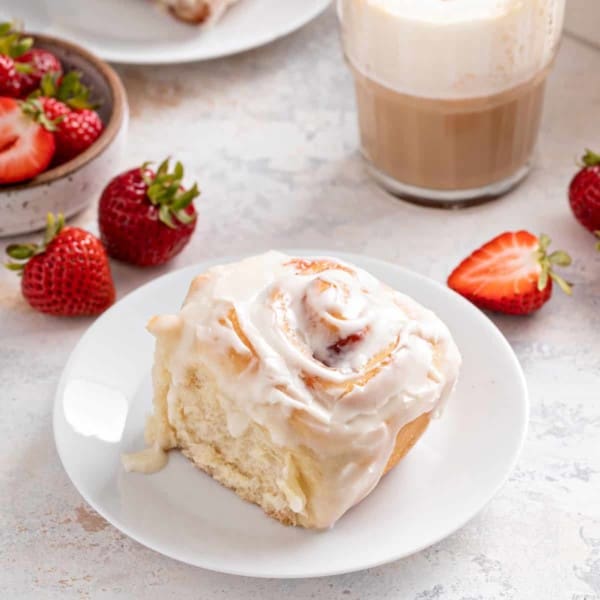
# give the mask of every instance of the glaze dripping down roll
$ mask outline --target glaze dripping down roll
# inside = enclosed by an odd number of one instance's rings
[[[385,473],[398,463],[425,431],[431,417],[436,416],[455,387],[461,358],[447,328],[434,314],[357,267],[332,258],[293,258],[274,251],[233,264],[213,268],[193,281],[180,314],[152,318],[148,328],[157,340],[154,370],[154,413],[147,422],[146,441],[159,450],[179,449],[201,469],[283,523],[314,528],[328,528],[349,509],[369,494]]]

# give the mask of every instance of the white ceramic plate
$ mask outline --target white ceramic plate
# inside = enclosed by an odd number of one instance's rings
[[[208,59],[230,55],[266,44],[297,30],[317,16],[329,5],[331,0],[242,0],[231,8],[220,22],[208,30],[181,23],[152,4],[152,0],[87,0],[1,0],[0,20],[21,19],[28,30],[57,36],[79,43],[106,60],[120,63],[141,64],[177,63]]]
[[[436,311],[449,326],[463,354],[464,364],[458,389],[441,420],[433,423],[421,441],[363,502],[346,514],[331,531],[319,532],[288,528],[265,516],[259,508],[246,503],[202,473],[178,453],[172,452],[168,467],[155,475],[127,474],[121,467],[120,454],[143,448],[144,420],[151,410],[151,369],[154,339],[144,330],[147,320],[155,314],[177,312],[192,277],[219,261],[210,261],[161,277],[130,294],[99,318],[84,335],[69,360],[59,384],[54,409],[54,432],[58,451],[68,475],[87,502],[116,527],[144,545],[181,561],[220,572],[261,577],[306,577],[330,575],[367,568],[410,555],[446,537],[466,523],[491,499],[514,467],[525,436],[528,414],[527,389],[519,363],[504,337],[484,314],[443,286],[395,265],[356,255],[334,253],[339,257],[362,267]],[[301,252],[308,255],[329,255],[325,252]]]

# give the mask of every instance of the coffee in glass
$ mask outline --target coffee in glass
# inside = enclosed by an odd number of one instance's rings
[[[355,78],[362,152],[374,177],[392,193],[426,203],[449,205],[473,202],[503,194],[520,182],[529,171],[540,125],[546,79],[558,46],[562,29],[565,0],[337,0],[345,53]]]

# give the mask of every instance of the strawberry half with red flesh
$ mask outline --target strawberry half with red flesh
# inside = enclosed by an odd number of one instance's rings
[[[20,182],[33,178],[45,170],[52,160],[55,150],[55,141],[52,133],[53,125],[46,117],[37,101],[20,102],[11,98],[0,98],[0,184],[7,184]]]
[[[568,294],[571,295],[571,286],[552,270],[554,266],[565,267],[571,265],[571,258],[563,250],[547,254],[551,239],[544,235],[539,238],[526,231],[504,232],[477,250],[466,259],[453,271],[448,280],[448,286],[482,309],[516,315],[529,314],[541,308],[551,298],[554,281]]]
[[[569,189],[569,199],[571,208],[578,221],[586,228],[592,232],[600,231],[600,155],[595,153],[588,149],[582,160],[583,166],[571,182]]]
[[[90,233],[78,228],[66,227],[62,215],[55,219],[52,215],[48,215],[47,230],[42,244],[9,245],[6,252],[14,260],[6,265],[9,269],[20,272],[22,276],[21,284],[23,296],[34,309],[44,313],[60,316],[83,316],[100,314],[115,302],[115,291],[107,255],[100,241]]]
[[[151,266],[165,263],[181,252],[189,241],[196,227],[197,215],[192,201],[200,195],[197,185],[186,191],[182,186],[184,167],[178,162],[171,173],[168,159],[161,164],[155,173],[146,164],[119,175],[110,182],[103,192],[99,204],[99,225],[102,239],[110,256],[122,261],[141,266]]]

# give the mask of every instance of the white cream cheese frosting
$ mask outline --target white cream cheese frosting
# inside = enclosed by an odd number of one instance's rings
[[[180,314],[153,318],[148,329],[156,336],[168,335],[175,340],[169,357],[172,394],[196,365],[206,365],[216,378],[221,403],[226,412],[230,436],[239,437],[252,422],[267,429],[274,444],[283,448],[308,448],[324,461],[344,456],[343,468],[329,474],[323,501],[314,500],[312,508],[321,526],[330,525],[374,488],[382,476],[402,427],[425,413],[437,414],[456,384],[461,358],[448,329],[435,315],[410,298],[385,285],[361,269],[335,259],[294,259],[274,251],[233,264],[217,267],[198,277],[193,283]],[[307,500],[288,488],[282,479],[281,487],[294,511],[302,512]],[[168,411],[177,411],[175,403],[168,397]],[[174,412],[168,419],[177,420]]]
[[[351,64],[364,75],[384,86],[401,93],[430,98],[457,99],[492,95],[514,87],[531,79],[550,65],[557,49],[564,21],[565,0],[337,0],[346,54]]]

